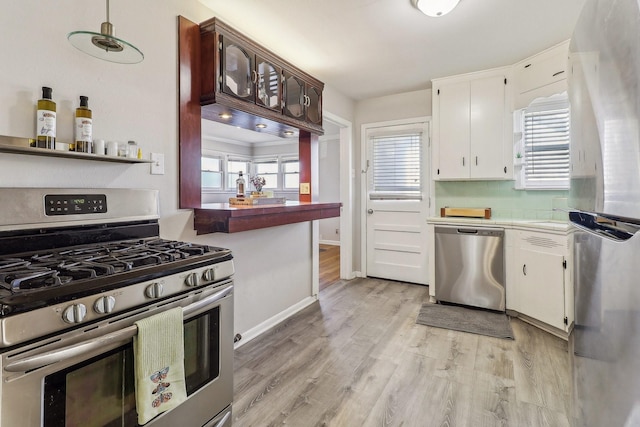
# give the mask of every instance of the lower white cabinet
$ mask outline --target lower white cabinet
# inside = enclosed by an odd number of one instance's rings
[[[572,301],[568,300],[568,288],[571,284],[568,278],[567,269],[569,265],[568,254],[567,234],[558,234],[534,231],[512,230],[514,239],[511,253],[507,260],[511,265],[512,286],[508,287],[513,294],[509,300],[512,306],[507,308],[563,331],[567,332],[572,320],[570,317]]]

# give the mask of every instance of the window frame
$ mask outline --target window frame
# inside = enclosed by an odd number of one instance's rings
[[[202,191],[207,192],[221,192],[225,190],[224,186],[225,182],[225,165],[226,163],[224,154],[216,151],[207,150],[202,152],[201,158],[201,173]],[[204,187],[204,180],[202,176],[203,173],[215,173],[220,174],[221,186],[217,187]],[[220,163],[220,171],[210,171],[204,169],[204,163],[202,160],[203,158],[213,159],[217,159]]]
[[[367,157],[371,159],[371,162],[367,161],[366,169],[372,171],[367,176],[368,181],[367,186],[368,192],[367,197],[371,200],[422,200],[429,184],[425,174],[426,165],[423,164],[425,154],[423,150],[428,150],[429,135],[425,131],[424,125],[420,123],[415,124],[386,126],[381,128],[375,128],[368,130],[366,135],[367,147],[368,152]],[[413,174],[418,180],[418,184],[415,190],[386,190],[374,191],[376,178],[375,161],[375,139],[380,139],[404,137],[404,136],[417,137],[417,144],[418,152],[412,156],[417,163],[418,167]]]
[[[516,177],[516,189],[527,190],[568,190],[570,186],[570,168],[571,134],[570,130],[571,122],[571,112],[568,97],[565,93],[537,101],[522,109],[518,110],[516,120],[520,128],[520,139],[517,144],[515,164],[521,168],[520,172]],[[532,136],[527,131],[527,117],[536,114],[546,114],[551,117],[555,110],[561,114],[566,115],[558,125],[566,127],[549,151],[554,156],[554,160],[562,162],[562,171],[546,179],[537,175],[532,175],[528,172],[531,168],[530,163],[535,161],[529,153],[536,150],[530,150],[531,143],[527,141],[529,137],[536,138],[536,134]],[[539,137],[545,138],[544,132],[548,134],[549,124],[547,122],[547,130],[540,133]]]
[[[299,191],[300,175],[300,161],[298,155],[283,155],[279,157],[279,172],[281,179],[280,183],[280,187],[282,191]],[[291,176],[294,175],[298,177],[297,181],[297,185],[294,187],[287,187],[286,184],[287,180],[287,176]],[[297,171],[293,172],[286,172],[286,163],[298,163]]]
[[[295,161],[299,163],[299,157],[298,153],[286,153],[275,155],[253,156],[248,156],[240,154],[228,154],[213,150],[204,150],[200,158],[216,158],[221,159],[222,177],[222,187],[202,187],[202,192],[207,193],[226,193],[235,192],[235,175],[229,169],[229,162],[233,161],[238,162],[247,162],[246,172],[243,168],[243,176],[245,179],[247,189],[255,189],[249,178],[256,175],[256,164],[267,161],[275,161],[277,168],[276,178],[277,182],[277,187],[263,187],[263,190],[267,190],[280,193],[299,193],[299,186],[286,188],[284,187],[285,179],[284,163],[288,161]],[[295,174],[299,175],[299,168]],[[201,170],[203,163],[201,160]],[[233,178],[232,182],[229,181]]]

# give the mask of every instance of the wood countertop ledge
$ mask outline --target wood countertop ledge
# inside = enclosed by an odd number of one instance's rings
[[[284,204],[246,206],[242,205],[230,205],[226,203],[214,203],[204,204],[199,208],[194,208],[194,227],[198,235],[217,232],[232,233],[276,226],[340,216],[341,203],[321,203],[288,201]]]

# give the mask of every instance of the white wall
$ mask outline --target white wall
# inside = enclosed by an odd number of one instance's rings
[[[319,142],[319,202],[335,202],[340,200],[340,142],[339,137],[333,137],[329,136],[327,139],[321,138]],[[328,218],[319,221],[320,242],[328,244],[340,244],[340,218]]]
[[[231,248],[234,252],[236,271],[236,332],[244,332],[311,296],[311,226],[306,223],[229,235],[219,234],[196,236],[193,227],[192,210],[178,210],[177,68],[177,14],[199,23],[215,15],[196,0],[138,0],[134,2],[112,2],[110,20],[114,25],[118,36],[134,44],[145,53],[144,62],[134,65],[121,65],[98,60],[76,50],[66,39],[68,32],[80,29],[98,31],[105,18],[104,3],[75,0],[52,2],[33,0],[1,0],[0,24],[5,40],[0,51],[0,135],[31,137],[35,134],[35,103],[41,95],[41,86],[50,86],[58,106],[58,139],[69,142],[72,137],[72,118],[80,95],[88,96],[94,119],[94,137],[109,140],[136,140],[147,159],[151,151],[166,154],[165,175],[150,175],[149,165],[108,163],[0,153],[0,187],[122,187],[160,189],[161,235],[167,238],[195,241]],[[329,87],[324,100],[324,106],[352,118],[353,103]]]

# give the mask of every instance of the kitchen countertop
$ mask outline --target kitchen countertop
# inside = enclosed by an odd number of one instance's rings
[[[283,204],[263,205],[231,205],[227,203],[215,203],[203,204],[201,208],[194,208],[194,227],[199,235],[218,232],[231,233],[283,225],[340,216],[341,203],[326,203],[287,201]]]
[[[437,224],[466,224],[476,226],[497,226],[509,228],[523,228],[566,233],[569,227],[568,221],[551,220],[529,219],[496,218],[488,219],[477,218],[457,217],[430,217],[426,219],[428,223]]]

